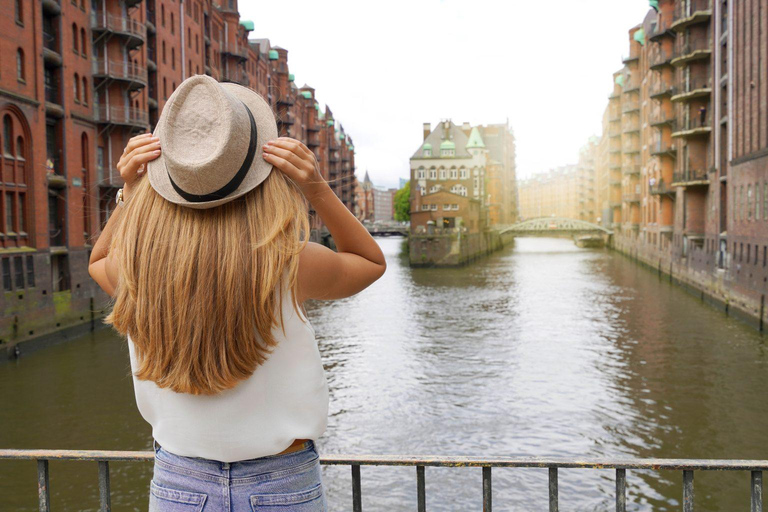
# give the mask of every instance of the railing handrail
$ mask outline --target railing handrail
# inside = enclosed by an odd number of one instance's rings
[[[485,457],[428,455],[332,454],[319,456],[321,464],[332,465],[363,465],[457,467],[527,467],[532,468],[545,467],[598,469],[602,468],[615,469],[699,470],[732,470],[736,471],[755,470],[768,471],[768,460],[756,459],[689,459],[667,458],[588,458],[566,457]],[[0,449],[0,459],[21,459],[25,460],[44,459],[91,461],[113,461],[152,460],[155,454],[152,450],[138,451],[39,449]]]

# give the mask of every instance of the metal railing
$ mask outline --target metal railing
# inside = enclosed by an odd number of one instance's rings
[[[675,94],[676,88],[674,85],[672,85],[667,81],[663,79],[655,80],[651,85],[649,93],[650,97],[656,97],[664,95],[671,95]]]
[[[228,42],[224,42],[220,49],[220,53],[234,55],[242,58],[247,60],[248,50],[248,46],[239,46],[236,44],[231,44]]]
[[[146,126],[148,123],[148,112],[134,107],[120,106],[112,106],[108,107],[104,105],[96,105],[94,108],[94,120],[99,123],[139,126]]]
[[[694,471],[750,471],[750,483],[751,512],[762,512],[762,472],[768,469],[768,460],[690,459],[588,459],[533,457],[509,458],[502,457],[486,458],[459,456],[346,455],[329,455],[320,457],[320,464],[350,466],[352,481],[352,512],[362,512],[362,485],[361,466],[404,466],[416,468],[417,511],[426,512],[426,467],[482,468],[482,491],[483,511],[492,512],[492,468],[548,468],[548,490],[549,512],[559,511],[558,477],[560,469],[615,469],[615,511],[626,512],[627,470],[666,470],[683,471],[682,493],[683,512],[693,512],[695,503],[694,484]],[[111,512],[110,472],[108,463],[118,461],[154,461],[154,451],[49,450],[20,449],[1,449],[0,459],[25,460],[37,460],[38,504],[40,512],[50,512],[49,460],[93,461],[98,463],[100,512]]]
[[[659,181],[653,184],[649,184],[649,191],[651,195],[656,195],[673,194],[674,190],[671,186],[662,179],[659,180]]]
[[[124,60],[112,60],[100,58],[96,58],[92,60],[92,73],[96,76],[107,76],[107,77],[138,82],[146,85],[147,81],[147,71],[146,67],[136,64],[128,59]]]
[[[92,11],[91,16],[91,28],[98,30],[108,30],[117,33],[125,34],[136,37],[142,40],[146,40],[146,25],[140,21],[125,17],[117,16],[107,13],[96,11]]]
[[[676,146],[674,141],[669,141],[662,139],[657,138],[651,142],[650,149],[651,155],[656,155],[676,152],[677,150]]]
[[[673,182],[676,183],[705,182],[708,182],[708,173],[706,169],[689,169],[682,172],[675,172],[673,175]]]
[[[712,46],[710,38],[698,37],[685,42],[682,41],[676,46],[675,51],[674,58],[678,58],[688,56],[697,51],[711,51]]]
[[[656,45],[650,52],[649,61],[649,66],[651,69],[665,65],[669,63],[673,57],[674,52],[664,50],[660,45]]]

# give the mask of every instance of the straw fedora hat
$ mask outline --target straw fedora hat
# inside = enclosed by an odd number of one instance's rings
[[[268,103],[253,90],[233,83],[221,83],[206,75],[194,75],[183,81],[166,102],[154,132],[162,146],[161,155],[147,164],[147,172],[151,186],[168,201],[188,207],[201,209],[215,207],[242,196],[263,182],[272,170],[272,165],[263,160],[261,148],[267,141],[275,139],[278,135],[275,117]]]

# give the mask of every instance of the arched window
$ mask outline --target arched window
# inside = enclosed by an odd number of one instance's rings
[[[13,123],[10,115],[6,114],[3,118],[3,146],[4,152],[6,156],[13,156]]]
[[[191,34],[191,30],[188,26],[187,41],[188,39],[188,47],[191,48],[192,46],[192,39]]]
[[[172,11],[170,14],[170,26],[172,36],[174,33],[175,35],[174,20],[174,14]]]
[[[74,75],[73,87],[74,85],[74,99],[75,103],[80,103],[80,80],[79,76],[76,72]]]
[[[81,53],[83,57],[87,57],[87,41],[85,28],[81,28],[80,32],[81,52]]]
[[[15,0],[15,18],[16,22],[23,25],[24,22],[23,17],[23,0]]]
[[[176,70],[175,65],[175,49],[173,46],[171,49],[171,61],[172,69]]]
[[[443,180],[446,179],[446,172],[445,168],[441,167],[439,170],[439,179]]]
[[[450,179],[456,179],[458,178],[457,169],[454,167],[453,166],[450,170]]]
[[[161,4],[161,23],[164,28],[166,24],[165,19],[165,9],[164,5]]]
[[[88,101],[88,84],[87,79],[84,75],[82,78],[82,101],[83,105],[87,105]]]
[[[73,51],[77,54],[79,50],[78,39],[78,31],[77,27],[75,23],[73,23],[72,26],[72,35],[73,39],[72,43],[73,47]]]
[[[162,41],[162,59],[164,65],[166,62],[166,45],[165,41]]]
[[[22,49],[18,48],[16,57],[17,63],[17,79],[20,81],[25,81],[25,72],[24,53]]]

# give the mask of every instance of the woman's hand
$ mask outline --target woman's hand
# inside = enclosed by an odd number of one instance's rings
[[[123,188],[123,196],[125,201],[129,197],[135,182],[143,175],[146,168],[146,164],[159,156],[161,152],[159,138],[155,137],[150,133],[145,133],[133,137],[129,141],[120,159],[117,164],[117,168],[125,184]]]
[[[309,200],[316,191],[317,186],[325,183],[320,172],[314,153],[301,142],[295,139],[287,137],[282,137],[268,142],[263,146],[263,158],[289,177],[297,184]]]

